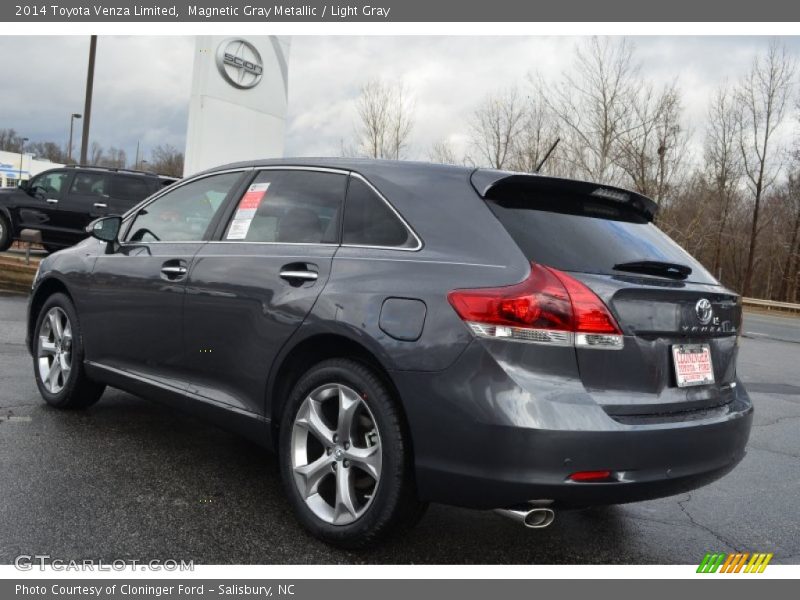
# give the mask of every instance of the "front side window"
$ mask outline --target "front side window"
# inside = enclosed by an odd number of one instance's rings
[[[223,240],[270,243],[338,243],[339,221],[347,180],[344,174],[299,170],[293,171],[263,170],[256,177],[240,200],[224,234]]]
[[[45,173],[33,179],[30,185],[30,189],[38,193],[50,196],[56,196],[60,194],[66,183],[68,173],[63,171],[54,171],[56,172]]]
[[[144,207],[137,213],[129,230],[127,241],[139,242],[166,241],[201,241],[212,220],[221,207],[226,197],[241,175],[238,171],[210,176],[190,182],[166,193]]]
[[[86,172],[84,173],[76,173],[75,177],[70,188],[70,193],[73,194],[88,196],[107,196],[107,178],[105,174],[93,173]]]
[[[383,247],[406,248],[413,248],[417,242],[402,221],[379,195],[367,184],[359,178],[352,177],[348,189],[343,228],[343,244],[349,245]]]

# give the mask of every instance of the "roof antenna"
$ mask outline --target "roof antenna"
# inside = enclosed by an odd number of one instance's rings
[[[560,141],[560,136],[554,142],[549,149],[534,171],[534,173],[539,173],[544,164],[551,155],[556,148]]]

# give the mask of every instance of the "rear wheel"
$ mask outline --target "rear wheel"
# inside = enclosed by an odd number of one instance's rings
[[[329,543],[348,548],[358,548],[368,546],[398,529],[410,526],[420,518],[426,505],[417,499],[410,446],[400,410],[383,381],[373,370],[358,362],[347,359],[331,359],[318,364],[297,382],[283,413],[280,434],[280,457],[283,480],[295,512],[302,524],[316,536]]]
[[[52,406],[65,409],[78,409],[87,407],[97,402],[103,393],[105,386],[92,381],[86,376],[83,366],[84,351],[82,338],[76,312],[69,298],[61,293],[56,293],[46,300],[38,316],[33,342],[34,366],[35,379],[40,392],[45,401]]]
[[[0,214],[0,251],[4,251],[8,249],[13,241],[12,236],[11,225],[7,218],[2,214]]]

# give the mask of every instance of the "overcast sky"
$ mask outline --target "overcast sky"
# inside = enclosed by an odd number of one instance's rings
[[[290,95],[286,155],[336,155],[342,142],[354,137],[354,103],[363,82],[372,76],[404,81],[417,106],[409,158],[427,158],[428,147],[437,140],[448,139],[458,145],[466,139],[467,121],[475,105],[493,90],[525,83],[529,74],[538,70],[547,80],[570,68],[573,48],[580,38],[552,37],[292,37],[289,72]],[[187,37],[99,37],[91,138],[105,146],[123,147],[132,161],[138,139],[145,152],[163,142],[184,149],[194,39]],[[13,128],[33,141],[54,140],[66,146],[70,112],[82,112],[88,45],[87,37],[34,37],[0,36],[0,53],[6,65],[0,93],[0,128]],[[659,84],[676,80],[683,96],[688,125],[695,130],[695,147],[699,144],[707,103],[714,88],[724,79],[735,80],[750,64],[754,54],[766,48],[769,39],[757,37],[642,37],[633,39],[642,71]],[[795,55],[800,57],[800,37],[783,39]]]

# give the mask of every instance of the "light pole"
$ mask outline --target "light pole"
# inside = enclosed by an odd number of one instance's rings
[[[70,128],[68,148],[67,159],[68,164],[72,159],[73,137],[73,128],[75,119],[81,119],[82,115],[78,113],[72,113],[70,119]]]
[[[87,75],[83,127],[80,158],[80,164],[87,165],[87,158],[92,101],[93,84],[94,76],[97,39],[96,35],[90,36],[90,44]]]
[[[20,145],[20,157],[19,178],[18,182],[22,182],[23,160],[24,144],[30,139],[26,137],[22,137]]]

